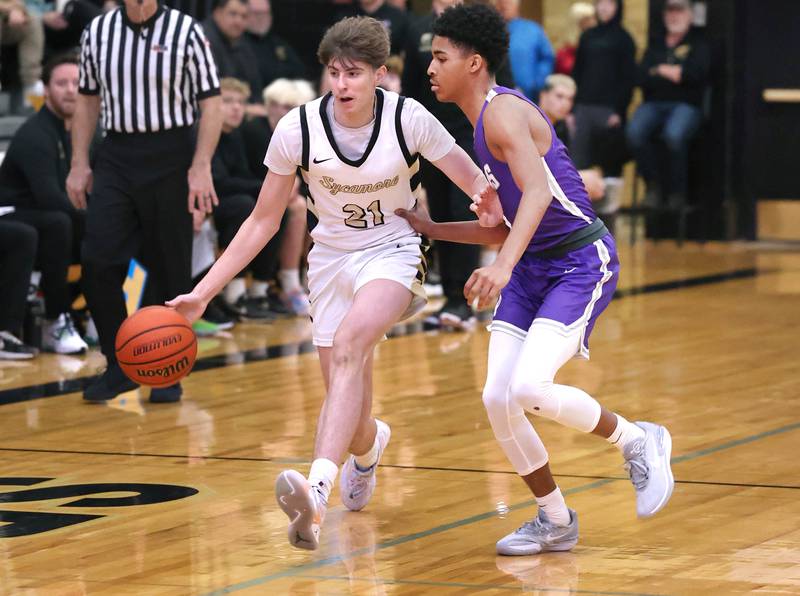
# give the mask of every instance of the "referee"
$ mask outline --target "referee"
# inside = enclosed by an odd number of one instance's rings
[[[210,164],[221,130],[221,103],[218,77],[208,43],[200,26],[187,15],[159,4],[156,0],[124,0],[124,5],[95,18],[84,31],[81,42],[79,94],[71,131],[73,154],[66,190],[74,207],[87,210],[86,231],[82,252],[84,290],[108,365],[107,370],[84,390],[83,399],[100,403],[136,387],[123,373],[116,362],[114,345],[116,332],[127,314],[122,288],[130,259],[136,256],[148,271],[143,304],[162,304],[168,298],[191,290],[192,214],[196,211],[209,213],[218,202],[212,181]],[[100,115],[106,134],[92,173],[87,152]],[[175,402],[181,398],[180,383],[170,387],[152,390],[150,402]]]

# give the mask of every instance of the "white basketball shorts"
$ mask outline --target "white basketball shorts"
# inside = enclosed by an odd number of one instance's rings
[[[313,344],[317,346],[331,347],[338,327],[351,308],[357,291],[370,281],[381,279],[393,280],[412,291],[412,301],[401,320],[418,313],[426,304],[426,296],[423,287],[426,265],[421,246],[421,238],[413,236],[359,251],[344,251],[317,243],[312,248],[308,257],[308,282],[310,294]],[[373,308],[381,308],[378,303]]]

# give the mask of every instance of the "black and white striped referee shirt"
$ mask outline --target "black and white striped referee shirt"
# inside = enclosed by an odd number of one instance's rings
[[[198,117],[198,101],[219,93],[219,80],[208,42],[199,24],[187,15],[159,4],[157,12],[142,24],[131,22],[122,6],[94,19],[84,31],[81,42],[80,75],[79,91],[83,94],[101,96],[103,126],[106,130],[125,133],[162,131],[192,125]]]

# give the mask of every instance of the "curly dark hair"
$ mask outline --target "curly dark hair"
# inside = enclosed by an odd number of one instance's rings
[[[494,74],[506,58],[509,45],[509,35],[504,21],[500,14],[490,5],[477,4],[459,4],[446,9],[435,21],[433,25],[433,33],[438,36],[448,38],[454,45],[473,50],[486,60],[490,74]]]

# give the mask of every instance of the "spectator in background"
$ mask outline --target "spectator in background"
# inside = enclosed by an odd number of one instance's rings
[[[29,6],[34,6],[44,25],[45,39],[45,61],[50,56],[72,50],[79,45],[81,33],[92,19],[103,12],[103,0],[69,0],[65,1],[29,0]]]
[[[35,228],[21,222],[7,220],[5,216],[0,216],[0,360],[20,360],[31,359],[38,353],[37,349],[22,342],[19,338],[25,315],[26,302],[31,275],[36,257],[37,235]]]
[[[402,80],[402,93],[417,100],[430,111],[455,139],[457,144],[473,158],[473,130],[469,121],[455,104],[438,102],[431,89],[430,79],[427,73],[432,57],[431,50],[433,22],[444,10],[460,2],[456,0],[433,0],[431,12],[417,20],[411,27]],[[438,241],[433,247],[436,252],[445,302],[440,310],[426,319],[426,323],[458,330],[472,330],[476,324],[475,314],[463,295],[463,287],[473,270],[478,267],[481,246]],[[422,184],[426,191],[429,210],[433,219],[442,222],[460,221],[475,218],[469,208],[471,201],[450,179],[428,161],[420,159]]]
[[[620,177],[624,163],[627,159],[624,140],[624,125],[636,78],[635,45],[633,38],[622,26],[623,0],[596,0],[598,25],[582,34],[579,43],[573,76],[578,88],[574,109],[575,127],[570,152],[574,163],[579,170],[600,165],[607,176]]]
[[[306,188],[298,177],[298,182],[293,189],[291,198],[281,224],[281,239],[272,239],[268,245],[279,241],[279,266],[277,277],[286,304],[293,313],[300,316],[307,316],[309,307],[308,297],[300,281],[300,263],[306,245],[307,233]],[[313,99],[315,94],[311,84],[304,80],[277,79],[262,92],[267,114],[266,118],[254,118],[245,123],[242,128],[251,169],[262,181],[266,175],[267,169],[263,162],[266,149],[279,120],[292,109]]]
[[[402,76],[404,68],[404,64],[403,59],[399,56],[390,56],[386,63],[387,72],[383,79],[379,85],[381,88],[400,94],[402,89]]]
[[[234,78],[223,78],[220,83],[223,118],[222,133],[212,161],[212,174],[219,201],[213,213],[220,249],[225,250],[241,225],[251,213],[256,202],[263,179],[252,172],[248,165],[246,147],[239,128],[243,122],[247,100],[252,94],[247,84]],[[274,319],[267,303],[267,289],[277,261],[277,248],[280,244],[277,240],[268,244],[256,256],[247,267],[225,286],[224,297],[227,307],[232,309],[240,316],[250,319]],[[248,292],[245,276],[248,271],[252,274],[253,279]]]
[[[679,209],[687,201],[688,171],[688,146],[703,121],[702,105],[705,92],[709,84],[710,62],[710,49],[701,32],[691,29],[693,15],[690,0],[666,0],[664,11],[666,33],[663,38],[651,40],[639,67],[639,77],[644,99],[626,128],[628,144],[637,161],[639,172],[645,180],[647,188],[644,204],[649,207],[661,206],[665,192],[668,206],[673,209]],[[663,183],[657,154],[656,137],[663,138],[668,154],[668,183]]]
[[[72,150],[69,136],[77,98],[79,74],[77,55],[65,55],[53,59],[44,67],[45,103],[38,113],[28,119],[17,131],[12,139],[6,156],[0,168],[0,205],[14,207],[14,211],[5,216],[4,220],[14,220],[30,226],[37,231],[36,268],[42,272],[41,287],[45,301],[45,322],[42,329],[42,346],[45,350],[65,354],[83,353],[88,347],[75,328],[70,313],[70,298],[67,277],[69,265],[80,261],[79,249],[84,225],[83,215],[72,206],[66,192],[66,178],[69,171]]]
[[[203,21],[203,28],[211,46],[211,50],[220,77],[231,77],[247,82],[252,94],[248,99],[249,103],[260,104],[259,92],[263,87],[258,59],[251,44],[244,38],[249,9],[248,0],[214,0],[214,7],[211,17]]]
[[[401,55],[405,48],[407,43],[410,20],[408,14],[403,10],[384,0],[353,0],[338,11],[337,20],[347,17],[356,16],[370,16],[383,24],[390,36],[390,55]]]
[[[41,79],[43,54],[44,50],[44,31],[40,17],[27,9],[26,4],[23,0],[0,0],[0,46],[18,46],[19,75],[23,88],[24,100],[27,106],[32,107],[32,97],[36,96],[41,97],[44,91]]]
[[[546,77],[553,72],[554,62],[554,53],[551,45],[542,27],[532,20],[524,19],[519,16],[520,0],[495,0],[496,8],[506,22],[510,36],[509,57],[515,85],[529,98],[535,101],[544,85]]]
[[[576,93],[575,81],[566,75],[554,74],[546,78],[544,89],[540,92],[539,105],[553,125],[559,139],[568,147],[571,139],[571,134],[568,123],[568,118],[572,110]],[[590,198],[594,201],[602,199],[604,195],[605,186],[602,176],[594,169],[584,169],[578,171],[584,183]]]
[[[571,23],[570,30],[567,35],[568,40],[556,53],[554,71],[559,74],[571,75],[575,62],[577,50],[577,41],[581,34],[597,24],[595,9],[593,4],[589,2],[576,2],[570,8],[569,14]]]
[[[246,39],[252,48],[257,60],[262,87],[254,91],[258,92],[278,78],[296,79],[305,78],[305,67],[299,56],[286,40],[273,33],[273,17],[271,0],[249,0],[249,10],[246,23],[247,32]]]

